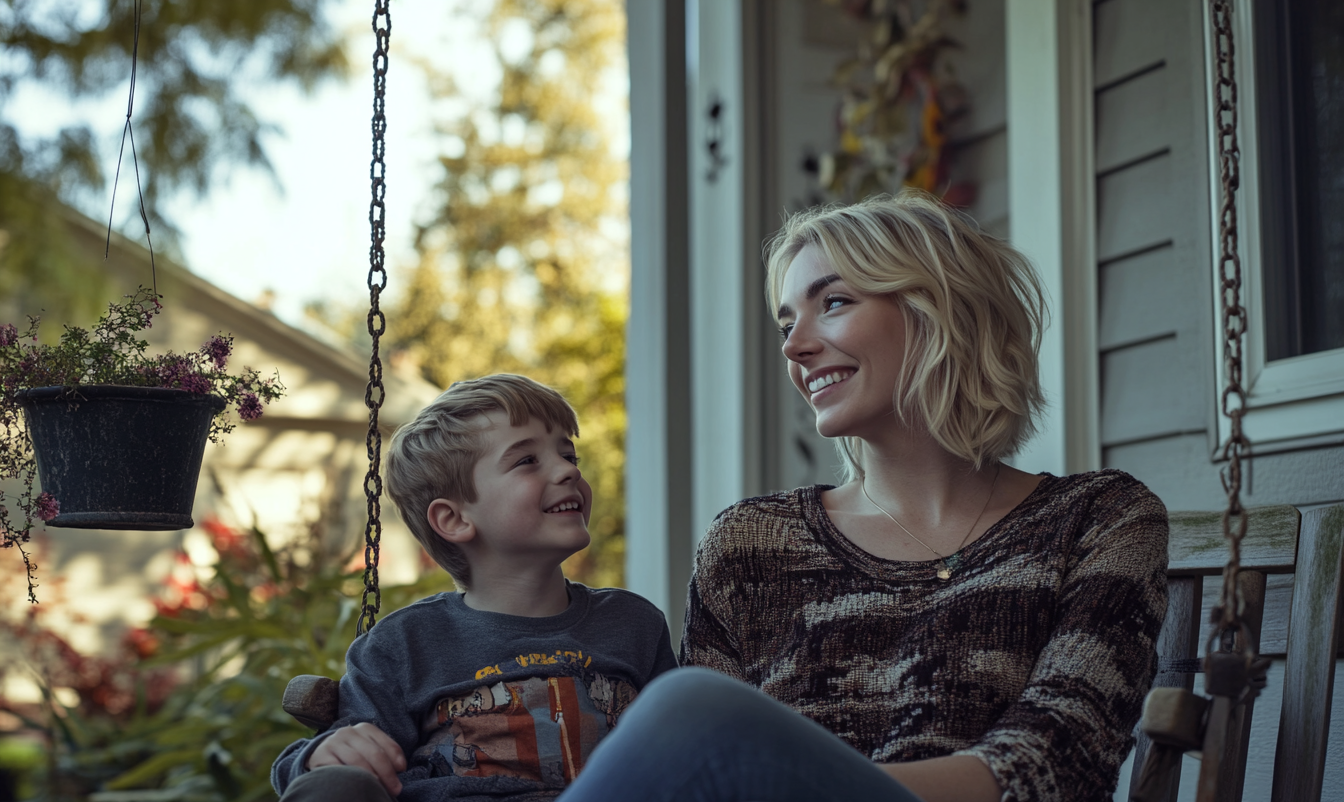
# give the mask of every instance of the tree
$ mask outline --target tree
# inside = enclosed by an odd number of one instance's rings
[[[33,0],[0,0],[0,43],[7,57],[0,64],[0,281],[0,295],[34,295],[51,313],[90,313],[100,307],[104,296],[65,248],[58,206],[66,203],[100,216],[115,155],[98,146],[101,137],[87,121],[69,126],[49,136],[33,133],[14,118],[13,102],[19,90],[30,89],[77,102],[101,99],[126,92],[137,35],[138,51],[133,124],[146,211],[158,247],[172,251],[175,232],[162,210],[165,199],[182,190],[202,195],[235,165],[270,170],[263,137],[273,129],[255,115],[238,90],[247,81],[298,81],[305,89],[328,77],[344,75],[346,64],[341,38],[328,27],[321,10],[330,0],[272,0],[244,3],[209,0],[89,0],[64,4]],[[121,220],[138,236],[145,234],[135,205],[121,192]],[[134,185],[135,171],[128,142],[121,177],[123,186]],[[113,134],[120,119],[108,119],[101,132]]]
[[[434,216],[418,229],[418,261],[407,277],[405,290],[389,319],[389,339],[413,355],[430,379],[443,386],[460,379],[504,371],[525,373],[562,391],[580,414],[582,470],[594,487],[593,546],[568,566],[572,574],[598,584],[620,583],[624,554],[624,327],[626,318],[625,161],[614,152],[595,88],[612,79],[624,58],[624,13],[619,0],[497,0],[481,20],[500,78],[488,93],[464,94],[453,77],[428,66],[434,100],[456,108],[440,129],[445,148]],[[473,63],[476,76],[488,71]]]

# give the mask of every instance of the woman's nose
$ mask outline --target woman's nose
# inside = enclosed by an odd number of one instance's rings
[[[786,358],[794,362],[798,362],[817,351],[819,347],[812,327],[804,321],[796,321],[789,333],[782,346],[782,351]]]

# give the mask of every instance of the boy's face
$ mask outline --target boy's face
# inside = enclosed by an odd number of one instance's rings
[[[480,547],[512,555],[553,553],[560,560],[588,546],[590,539],[586,526],[591,514],[592,491],[579,470],[575,447],[570,437],[556,427],[548,432],[544,421],[535,418],[520,426],[511,426],[507,414],[495,411],[484,416],[487,425],[481,432],[483,455],[473,470],[478,501],[463,505],[463,515],[474,524]]]

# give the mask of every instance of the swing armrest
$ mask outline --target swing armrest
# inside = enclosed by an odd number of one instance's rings
[[[339,682],[330,678],[313,675],[299,675],[290,680],[286,687],[282,701],[282,709],[302,724],[320,731],[331,725],[339,717]]]

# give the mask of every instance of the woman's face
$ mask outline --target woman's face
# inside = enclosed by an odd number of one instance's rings
[[[869,439],[891,429],[894,417],[893,398],[901,373],[905,342],[904,313],[892,297],[865,295],[856,291],[840,279],[830,261],[811,244],[798,253],[785,272],[777,318],[784,338],[783,348],[792,382],[815,411],[818,432],[826,437],[857,436]]]

